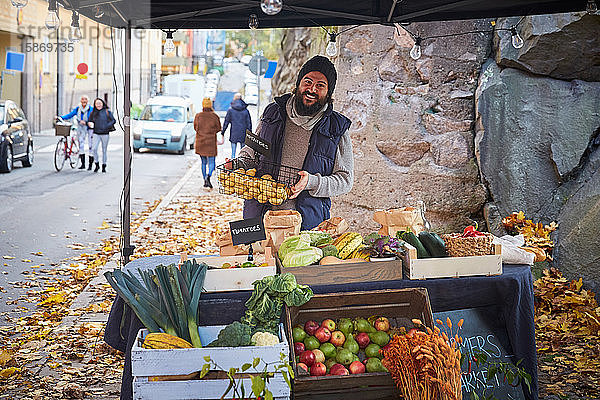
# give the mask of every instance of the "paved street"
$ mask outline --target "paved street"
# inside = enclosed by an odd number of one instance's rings
[[[118,234],[119,216],[119,202],[123,179],[123,135],[111,135],[106,173],[72,169],[67,164],[59,173],[53,167],[54,150],[57,138],[53,136],[35,136],[35,164],[30,168],[22,168],[19,162],[11,173],[0,175],[0,285],[6,292],[0,292],[0,312],[15,308],[6,304],[15,299],[25,290],[16,288],[8,282],[22,281],[24,270],[31,271],[31,266],[44,264],[43,268],[49,268],[52,264],[84,252],[90,252],[102,239]],[[192,149],[183,156],[172,154],[145,152],[135,154],[133,159],[131,203],[133,212],[139,212],[146,208],[145,202],[152,202],[166,194],[197,158]],[[109,224],[109,228],[99,229],[105,221]]]

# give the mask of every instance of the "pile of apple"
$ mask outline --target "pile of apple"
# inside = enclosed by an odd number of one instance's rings
[[[388,334],[391,325],[386,317],[378,317],[372,324],[363,318],[350,319],[342,318],[336,322],[331,319],[325,319],[320,325],[314,320],[305,321],[304,326],[296,325],[293,329],[292,333],[298,370],[298,375],[309,374],[313,376],[359,374],[367,372],[388,372],[381,362],[380,348],[388,344],[390,338]]]

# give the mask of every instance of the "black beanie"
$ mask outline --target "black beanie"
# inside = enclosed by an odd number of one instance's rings
[[[337,77],[337,75],[334,64],[326,57],[317,55],[307,61],[302,67],[299,72],[296,83],[296,87],[298,87],[301,80],[308,73],[313,71],[317,71],[321,73],[326,77],[328,84],[328,96],[331,96],[335,88]]]

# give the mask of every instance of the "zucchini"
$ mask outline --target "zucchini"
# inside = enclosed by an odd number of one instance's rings
[[[400,238],[411,245],[416,248],[417,252],[417,258],[430,258],[431,256],[427,250],[420,241],[418,237],[414,233],[410,231],[400,232]]]
[[[424,232],[419,233],[418,238],[419,240],[432,257],[447,257],[445,242],[435,233],[423,231]]]

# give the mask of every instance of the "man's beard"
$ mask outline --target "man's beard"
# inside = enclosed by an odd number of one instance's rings
[[[326,104],[327,100],[326,98],[318,98],[316,102],[309,106],[305,105],[303,101],[303,95],[309,92],[305,91],[304,93],[296,93],[294,104],[296,112],[302,116],[312,116],[316,114]]]

